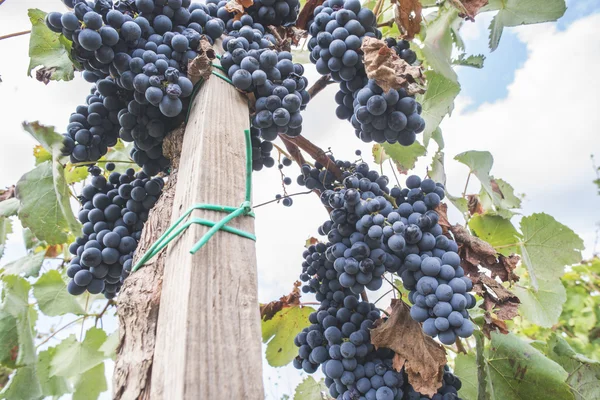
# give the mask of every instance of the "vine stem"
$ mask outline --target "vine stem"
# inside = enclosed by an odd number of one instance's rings
[[[298,147],[303,150],[307,152],[313,159],[321,164],[329,171],[340,181],[342,180],[342,173],[338,166],[334,163],[331,160],[323,150],[317,146],[301,135],[294,137],[288,137],[284,135],[279,135],[282,140],[293,143]]]
[[[330,79],[330,75],[324,75],[315,82],[307,91],[309,94],[311,99],[312,99],[329,85],[333,83],[335,83],[336,82]]]
[[[257,208],[274,202],[278,202],[282,200],[287,197],[291,197],[300,195],[309,194],[313,192],[314,191],[310,190],[308,191],[295,193],[288,195],[283,196],[279,199],[275,199],[262,203],[259,204],[255,206],[253,206],[253,208]]]
[[[478,393],[477,400],[486,400],[486,386],[485,369],[486,367],[484,357],[484,336],[481,334],[475,334],[476,344],[476,356],[478,388]]]
[[[135,162],[134,161],[116,160],[108,160],[104,161],[89,161],[73,163],[70,165],[76,167],[78,166],[93,165],[99,162],[110,163],[118,163],[135,164]]]
[[[96,317],[94,325],[96,326],[99,320],[101,320],[101,319],[110,306],[114,304],[115,303],[111,300],[108,300],[104,307],[98,315],[96,315]]]
[[[37,348],[46,343],[61,331],[81,320],[85,318],[86,316],[87,315],[83,315],[68,323],[60,328],[54,332],[48,337],[37,345],[36,344],[36,348]]]
[[[467,177],[467,178],[463,192],[462,197],[465,198],[470,178],[470,177],[472,174],[472,172],[470,171]]]
[[[25,31],[17,32],[1,36],[0,35],[0,40],[2,40],[10,38],[28,34],[31,33],[31,30],[27,30]],[[1,5],[4,0],[0,0],[1,1],[0,4]]]

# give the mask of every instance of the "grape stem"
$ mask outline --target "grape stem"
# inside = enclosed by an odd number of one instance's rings
[[[338,181],[342,181],[342,172],[338,166],[334,163],[331,160],[323,150],[317,146],[301,135],[294,137],[290,137],[283,135],[279,135],[282,140],[293,143],[294,144],[301,149],[305,151],[316,161],[323,165],[327,170],[333,174]]]
[[[134,161],[116,160],[109,160],[105,161],[88,161],[73,163],[69,165],[77,167],[78,166],[93,165],[99,162],[110,163],[120,163],[135,164],[135,162]]]
[[[457,336],[456,343],[457,349],[459,353],[467,354],[467,352],[460,338],[458,337]]]
[[[309,94],[311,99],[312,99],[320,92],[324,89],[330,84],[335,83],[333,80],[332,81],[329,74],[323,76],[316,81],[307,91]]]
[[[378,28],[383,27],[389,27],[393,26],[394,20],[393,18],[392,18],[387,21],[379,23],[377,26]]]
[[[0,40],[2,40],[10,38],[28,34],[31,33],[31,30],[27,30],[25,31],[17,32],[1,36],[0,35]],[[1,1],[0,4],[1,5],[4,0],[0,0]]]
[[[296,196],[301,195],[308,194],[312,193],[312,190],[308,190],[310,191],[300,192],[299,192],[283,196],[282,197],[278,199],[275,199],[262,203],[252,207],[255,209],[262,206],[275,202],[278,202],[284,199],[284,198]]]
[[[108,300],[104,307],[98,315],[96,315],[95,321],[94,325],[96,326],[99,320],[101,320],[101,319],[110,306],[115,304],[112,300]]]
[[[376,18],[377,19],[378,19],[381,13],[384,2],[384,0],[378,0],[374,8],[373,9],[373,14],[375,14]]]
[[[470,171],[467,177],[465,185],[462,196],[464,198],[466,198],[466,194],[470,178],[471,174],[472,174],[471,171]]]

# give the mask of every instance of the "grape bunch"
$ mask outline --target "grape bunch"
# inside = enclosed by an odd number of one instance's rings
[[[108,147],[113,147],[117,143],[119,136],[119,127],[118,112],[123,107],[123,103],[116,92],[106,90],[106,86],[101,81],[99,87],[94,86],[86,99],[86,105],[77,106],[75,113],[71,114],[67,127],[67,131],[64,135],[62,154],[70,157],[71,163],[96,161],[107,152]]]
[[[73,295],[79,295],[87,291],[92,294],[103,293],[106,298],[113,299],[131,270],[133,257],[144,225],[148,218],[148,214],[160,196],[164,185],[162,178],[150,178],[142,172],[135,174],[134,169],[129,169],[123,174],[112,172],[107,179],[96,165],[88,169],[92,175],[91,184],[84,186],[80,198],[82,208],[77,216],[82,225],[82,233],[68,249],[73,256],[66,274],[72,279],[67,286],[68,292]],[[106,171],[113,171],[115,167],[113,163],[106,163]]]
[[[302,65],[293,63],[291,53],[286,51],[278,52],[270,49],[276,42],[272,35],[264,33],[262,26],[255,28],[251,18],[239,20],[244,25],[237,31],[231,31],[222,44],[228,50],[221,59],[221,64],[228,74],[235,86],[240,90],[253,93],[256,98],[255,108],[256,112],[252,119],[252,126],[260,130],[260,136],[263,140],[272,141],[281,133],[291,136],[298,136],[301,132],[302,118],[300,111],[304,109],[310,97],[306,89],[308,83],[307,79],[303,77],[304,69]]]
[[[55,12],[47,15],[46,24],[53,31],[62,33],[65,37],[73,42],[72,55],[84,67],[83,76],[88,82],[95,83],[101,95],[108,97],[118,97],[122,103],[117,111],[111,109],[112,123],[120,125],[119,135],[122,140],[135,142],[132,157],[144,170],[147,175],[154,176],[168,167],[169,161],[162,155],[162,143],[169,130],[181,122],[194,86],[186,75],[188,62],[197,56],[197,50],[202,34],[211,43],[224,32],[224,23],[218,19],[211,17],[209,7],[202,4],[191,5],[189,0],[142,0],[117,2],[113,7],[112,2],[104,1],[65,0],[65,4],[74,9],[63,14]],[[87,145],[73,140],[65,139],[64,151],[77,161],[95,161],[106,153],[108,146],[96,144],[97,139]],[[80,134],[85,143],[86,134]]]
[[[460,264],[460,259],[456,242],[443,235],[442,230],[438,223],[439,216],[434,210],[444,197],[443,185],[437,184],[431,179],[421,180],[417,175],[409,176],[406,182],[407,188],[400,190],[396,187],[391,194],[399,205],[398,213],[404,226],[403,247],[406,254],[400,273],[405,288],[410,290],[409,299],[413,305],[411,309],[411,318],[423,323],[423,331],[433,337],[437,336],[443,344],[453,344],[457,337],[470,337],[474,329],[467,310],[475,306],[475,297],[469,293],[473,285],[471,280],[464,275],[464,271]],[[401,248],[396,242],[391,245],[388,241],[388,246],[393,250]]]
[[[234,14],[228,11],[225,7],[227,1],[210,0],[206,3],[216,5],[217,9],[214,15],[225,23],[226,30],[230,32],[241,29],[242,25],[246,25],[249,17],[259,25],[264,26],[270,25],[277,26],[289,26],[294,24],[298,16],[300,5],[299,0],[256,0],[250,7],[245,10],[246,14],[242,15],[240,19],[234,19]]]

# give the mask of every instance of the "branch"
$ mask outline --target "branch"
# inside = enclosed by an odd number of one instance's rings
[[[31,33],[31,30],[26,30],[28,31],[23,31],[0,36],[0,40],[8,39],[9,38],[23,35]],[[2,4],[1,2],[0,5]]]
[[[377,4],[376,2],[374,9],[373,7],[373,13],[376,17],[376,19],[378,19],[382,10],[383,4],[384,4],[384,0],[377,0]]]
[[[393,26],[394,20],[395,22],[394,18],[392,18],[387,21],[379,23],[377,26],[378,28],[387,26],[389,27]]]
[[[312,99],[320,92],[324,89],[330,84],[335,83],[336,82],[330,79],[330,74],[323,76],[320,78],[307,90],[309,94],[311,99]]]
[[[289,137],[280,133],[280,138],[285,142],[290,142],[296,145],[301,149],[305,151],[316,161],[322,164],[327,170],[333,174],[338,181],[342,182],[342,172],[339,168],[327,155],[322,149],[317,146],[301,135],[294,137]]]
[[[301,29],[308,30],[308,22],[312,19],[314,11],[319,5],[323,4],[324,0],[307,0],[299,15],[295,26]]]

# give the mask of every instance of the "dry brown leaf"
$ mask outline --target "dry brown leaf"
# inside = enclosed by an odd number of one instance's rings
[[[394,363],[394,368],[398,371],[404,368],[409,380],[416,391],[432,397],[442,385],[443,369],[446,362],[445,348],[423,333],[421,325],[410,317],[410,307],[400,299],[392,299],[390,317],[376,328],[371,330],[371,341],[374,346],[389,348],[395,352]]]
[[[412,66],[398,56],[395,51],[387,47],[384,41],[369,37],[364,37],[361,49],[364,54],[363,60],[368,78],[375,79],[378,85],[386,92],[393,88],[394,89],[404,88],[410,96],[412,95],[425,92],[424,85],[425,81],[422,70],[420,66]]]
[[[474,21],[474,18],[478,13],[480,9],[488,4],[490,0],[454,0],[450,1],[460,10],[459,16],[468,20]]]
[[[55,258],[62,254],[63,249],[63,245],[57,244],[59,245],[54,245],[48,246],[45,253],[45,257],[51,258]]]
[[[468,203],[468,210],[470,214],[470,215],[479,214],[483,214],[484,210],[482,205],[477,194],[469,194],[471,195],[467,195]]]
[[[50,81],[53,74],[56,70],[56,68],[55,67],[45,68],[47,67],[42,67],[36,71],[36,80],[42,82],[47,85]]]
[[[308,26],[310,21],[314,18],[314,10],[320,5],[324,3],[324,0],[307,0],[300,12],[297,19],[296,23],[296,27],[301,29],[308,30]]]
[[[267,321],[273,318],[275,314],[284,308],[300,305],[301,292],[300,291],[301,282],[297,280],[294,284],[294,287],[291,293],[287,295],[281,297],[278,301],[274,301],[269,303],[260,305],[260,314],[263,321]]]
[[[443,234],[449,238],[453,239],[452,238],[449,232],[451,227],[451,225],[448,220],[447,213],[447,211],[448,207],[446,203],[441,203],[437,206],[435,210],[438,214],[439,218],[438,223],[441,226]]]
[[[253,0],[229,0],[225,6],[226,11],[236,14],[234,16],[236,20],[240,19],[243,14],[245,13],[245,9],[250,7],[254,4]]]
[[[407,40],[412,40],[416,34],[420,32],[422,18],[421,14],[422,8],[420,0],[391,0],[394,7],[394,19],[401,32],[403,33],[403,38]]]
[[[313,237],[309,237],[306,241],[305,244],[305,248],[307,248],[320,242],[319,241],[317,238]]]
[[[202,36],[197,50],[198,54],[193,60],[188,61],[188,70],[187,68],[188,77],[194,85],[201,79],[208,79],[210,76],[212,68],[212,61],[215,57],[215,53],[209,41]]]
[[[485,311],[484,316],[485,324],[483,328],[484,333],[489,337],[489,333],[498,329],[503,333],[508,333],[507,327],[505,321],[510,320],[518,315],[518,309],[520,302],[517,296],[507,289],[500,283],[494,279],[484,274],[480,273],[478,277],[472,278],[474,282],[473,290],[485,300],[480,307]]]
[[[495,179],[491,179],[491,182],[490,180],[492,190],[498,194],[503,199],[505,198],[503,193],[502,192]]]
[[[11,198],[15,197],[15,192],[16,188],[14,184],[6,189],[2,190],[0,190],[0,201],[6,200]]]

